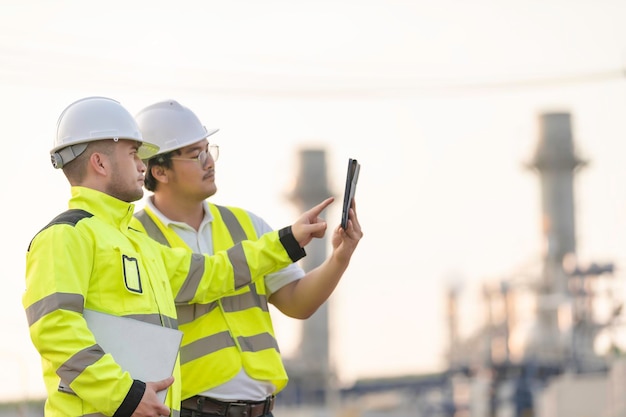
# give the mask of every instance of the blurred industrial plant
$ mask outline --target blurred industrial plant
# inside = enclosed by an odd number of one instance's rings
[[[626,417],[626,358],[622,356],[617,337],[624,323],[622,314],[624,277],[619,277],[612,262],[592,262],[581,266],[577,259],[575,193],[575,174],[588,163],[577,153],[573,137],[571,115],[568,111],[539,114],[540,132],[533,158],[525,163],[525,168],[538,179],[541,196],[542,224],[537,228],[542,237],[541,260],[521,270],[512,271],[500,280],[484,282],[480,307],[484,310],[484,319],[470,337],[460,337],[458,305],[463,294],[455,286],[447,290],[447,324],[449,331],[448,367],[442,373],[362,380],[349,387],[340,387],[329,361],[327,308],[323,308],[305,323],[299,355],[288,362],[288,371],[292,378],[288,386],[280,395],[278,415],[307,415],[429,417]],[[331,194],[326,182],[325,154],[322,150],[308,150],[301,153],[301,170],[292,200],[302,209]],[[313,249],[305,267],[311,269],[323,261],[325,252],[324,242],[320,240],[319,247]],[[606,347],[598,348],[602,339]]]

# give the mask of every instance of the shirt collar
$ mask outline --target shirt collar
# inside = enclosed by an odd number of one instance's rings
[[[185,226],[190,227],[186,223],[172,220],[165,215],[154,205],[153,200],[153,196],[146,199],[146,205],[156,216],[164,225],[169,227],[171,225],[181,226]],[[205,199],[202,203],[203,204],[204,216],[200,226],[200,231],[204,225],[213,221],[213,217],[209,208],[208,203]]]

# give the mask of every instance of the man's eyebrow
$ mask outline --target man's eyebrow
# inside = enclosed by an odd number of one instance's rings
[[[200,144],[191,146],[185,150],[185,153],[192,152],[199,150],[201,151],[207,149],[209,145],[208,141],[206,144]]]

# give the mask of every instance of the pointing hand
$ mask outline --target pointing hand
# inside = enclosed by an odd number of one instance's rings
[[[305,247],[314,238],[322,238],[325,234],[327,224],[323,219],[319,217],[323,210],[327,207],[334,201],[334,197],[330,197],[302,214],[298,220],[292,225],[292,232],[295,239],[297,240],[301,247]]]

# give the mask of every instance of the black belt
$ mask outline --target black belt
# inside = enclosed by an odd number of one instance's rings
[[[194,396],[181,401],[181,408],[203,413],[227,417],[259,417],[269,413],[273,408],[275,396],[269,396],[266,400],[260,401],[238,401],[226,402],[203,396]]]

